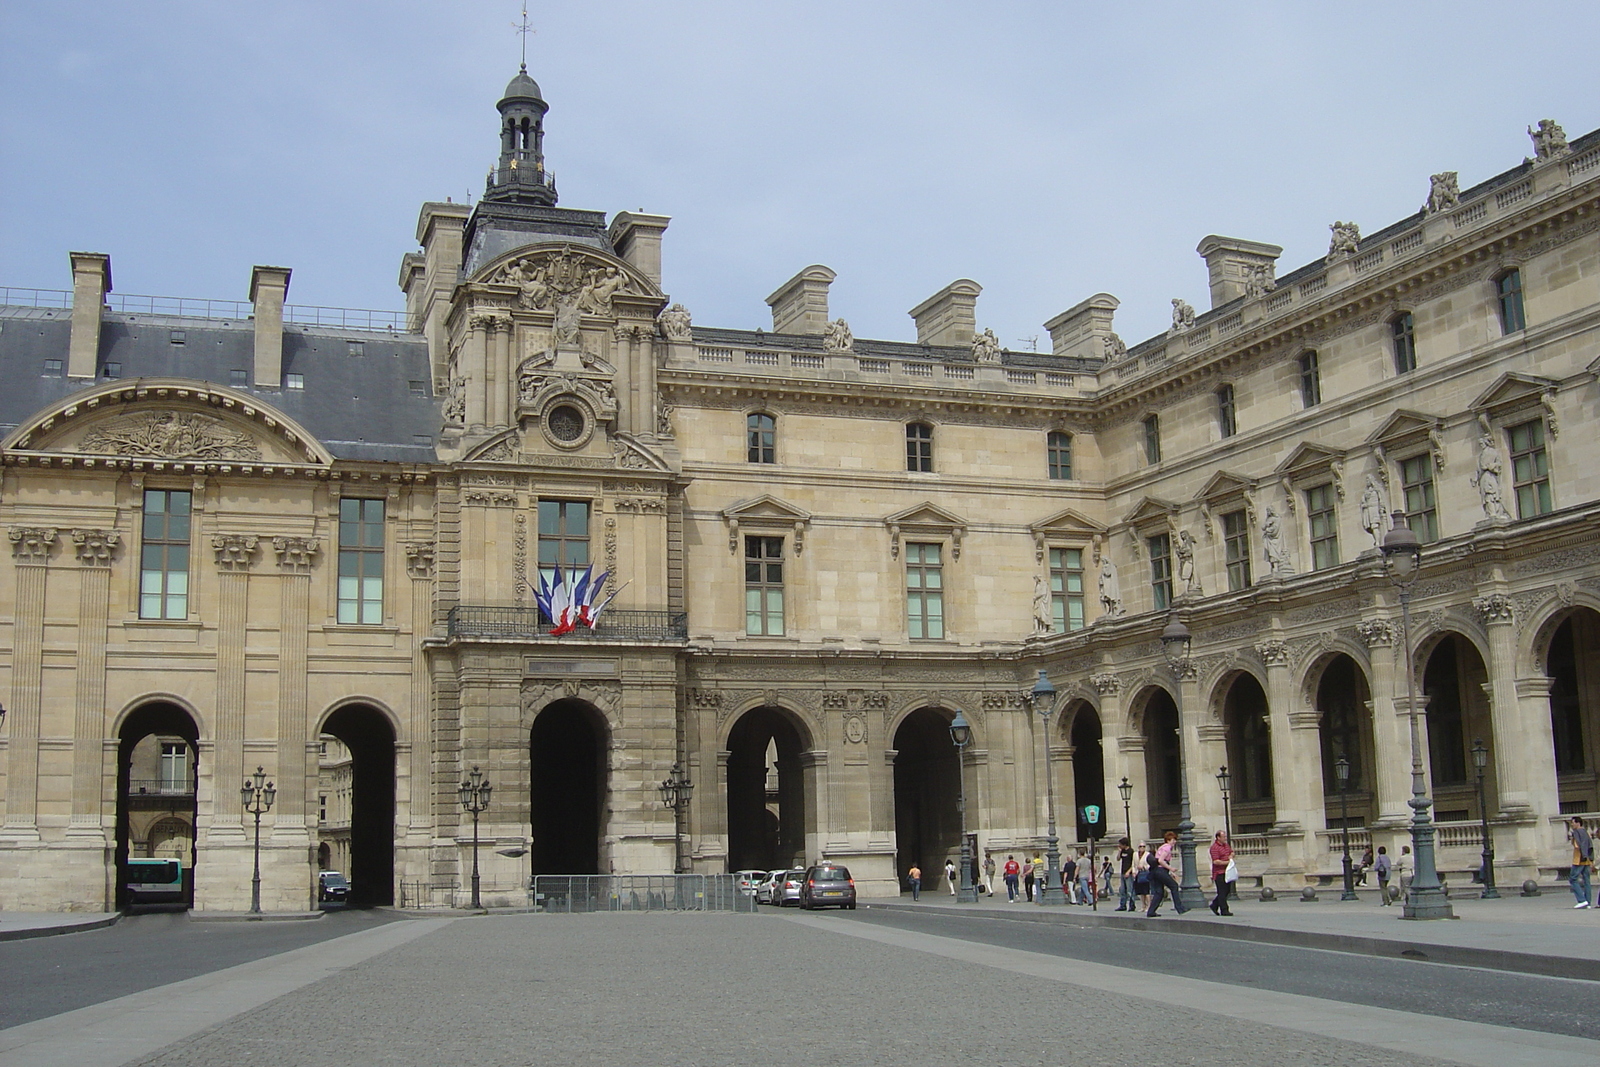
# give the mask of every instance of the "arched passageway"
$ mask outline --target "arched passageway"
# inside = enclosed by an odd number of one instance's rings
[[[1550,704],[1554,755],[1558,784],[1560,809],[1563,813],[1600,811],[1600,615],[1587,608],[1576,608],[1555,626],[1546,653],[1546,670],[1551,679]]]
[[[1229,768],[1231,773],[1232,822],[1236,833],[1261,833],[1271,828],[1276,818],[1267,695],[1253,675],[1241,673],[1233,677],[1223,701],[1222,720],[1224,725]]]
[[[735,724],[728,737],[727,784],[728,858],[729,870],[770,870],[806,863],[807,805],[804,769],[800,755],[809,747],[797,721],[786,709],[766,705],[746,712]]]
[[[1172,697],[1163,689],[1153,689],[1148,696],[1143,714],[1144,750],[1149,822],[1148,831],[1150,838],[1159,839],[1164,831],[1177,828],[1181,795],[1179,742],[1177,709]]]
[[[535,719],[530,732],[530,809],[532,844],[531,863],[532,874],[601,874],[601,839],[608,780],[606,756],[607,730],[601,714],[587,702],[566,698],[548,705]]]
[[[1077,840],[1086,841],[1092,836],[1098,838],[1106,835],[1108,818],[1106,808],[1101,725],[1097,712],[1086,702],[1078,702],[1067,710],[1070,717],[1069,738],[1073,776],[1073,811],[1070,816],[1076,827]],[[1100,813],[1099,822],[1091,826],[1084,818],[1085,806],[1096,806]],[[1067,823],[1069,819],[1062,819],[1058,812],[1058,823]]]
[[[386,906],[394,903],[396,737],[387,716],[370,705],[354,704],[339,708],[329,716],[321,731],[337,739],[349,754],[348,854],[350,891],[349,903],[353,906]]]
[[[115,907],[128,907],[126,868],[129,858],[174,858],[183,864],[183,906],[193,905],[193,870],[197,856],[195,844],[198,727],[186,711],[172,703],[160,702],[144,705],[128,715],[119,731],[115,861],[116,865]]]
[[[1349,826],[1365,826],[1375,817],[1377,809],[1373,770],[1376,756],[1367,679],[1355,661],[1347,655],[1339,654],[1327,661],[1317,685],[1316,700],[1320,733],[1322,783],[1326,824],[1329,828],[1342,827],[1342,811],[1348,809]],[[1342,758],[1349,762],[1345,796],[1340,797],[1336,763]]]
[[[1427,741],[1436,820],[1440,822],[1465,821],[1479,818],[1475,769],[1469,753],[1474,740],[1481,738],[1493,753],[1495,747],[1487,695],[1483,687],[1488,680],[1487,669],[1476,647],[1459,634],[1448,633],[1441,637],[1425,660],[1422,689],[1426,700]],[[1485,794],[1492,818],[1498,808],[1493,758],[1486,769]]]
[[[913,863],[923,870],[924,885],[935,885],[947,856],[959,855],[961,830],[958,809],[960,764],[949,730],[951,715],[935,708],[919,708],[905,718],[894,733],[894,784],[897,869],[902,880]]]

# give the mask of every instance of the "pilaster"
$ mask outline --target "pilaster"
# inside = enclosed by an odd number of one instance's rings
[[[279,569],[278,751],[279,779],[284,783],[308,783],[304,788],[282,789],[274,826],[274,838],[287,829],[309,835],[306,796],[313,792],[308,755],[308,633],[310,622],[310,571],[321,546],[317,538],[277,537],[272,541]]]
[[[213,765],[214,800],[212,834],[242,835],[242,814],[237,783],[243,781],[246,697],[245,651],[249,572],[258,552],[258,538],[251,534],[214,534],[212,544],[217,574],[218,597],[216,687],[216,748]]]
[[[1518,691],[1513,604],[1508,596],[1497,592],[1473,599],[1472,607],[1484,625],[1489,639],[1488,684],[1484,687],[1489,697],[1493,736],[1491,742],[1496,789],[1490,796],[1491,807],[1497,798],[1500,816],[1513,818],[1530,818],[1536,815],[1537,798],[1556,798],[1558,791],[1553,759],[1554,739],[1547,701],[1541,714],[1526,715]]]
[[[1408,825],[1410,814],[1407,804],[1410,797],[1410,755],[1409,724],[1403,700],[1405,682],[1404,651],[1400,644],[1401,635],[1398,628],[1386,618],[1374,618],[1357,623],[1357,632],[1368,648],[1371,672],[1370,707],[1375,749],[1374,784],[1378,812],[1374,827],[1398,828]]]
[[[425,840],[431,835],[432,823],[426,796],[432,763],[431,722],[431,689],[427,656],[422,646],[430,634],[431,626],[436,544],[432,541],[407,543],[407,571],[411,579],[411,625],[414,633],[412,662],[410,722],[410,796],[409,834]]]
[[[79,568],[80,593],[75,672],[75,716],[73,736],[72,800],[68,836],[83,836],[103,843],[106,839],[103,823],[105,768],[105,720],[107,637],[111,564],[121,543],[118,532],[98,529],[77,529],[72,532]]]
[[[37,799],[45,597],[48,562],[59,536],[55,527],[11,527],[9,533],[16,570],[16,602],[13,608],[12,688],[10,698],[6,818],[0,838],[11,841],[37,841]]]

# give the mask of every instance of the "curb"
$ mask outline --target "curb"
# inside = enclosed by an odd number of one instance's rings
[[[290,913],[264,913],[198,912],[190,911],[188,915],[190,922],[288,922],[321,920],[327,914],[323,911]]]
[[[96,919],[56,926],[48,926],[6,929],[0,928],[0,942],[38,938],[107,928],[117,923],[122,917],[121,912],[114,912]]]
[[[1197,918],[1178,922],[1157,923],[1135,917],[1080,915],[994,913],[985,911],[982,916],[1010,922],[1050,923],[1081,928],[1108,928],[1131,932],[1155,932],[1206,937],[1457,966],[1475,967],[1525,974],[1600,982],[1600,959],[1555,957],[1504,950],[1450,945],[1395,938],[1289,930],[1259,926],[1228,924]],[[873,903],[870,907],[896,911],[935,910],[945,915],[956,909],[897,903]]]

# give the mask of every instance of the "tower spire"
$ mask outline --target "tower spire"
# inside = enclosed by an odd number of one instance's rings
[[[522,21],[516,28],[521,37],[521,54],[520,71],[525,74],[527,70],[526,59],[526,48],[528,34],[532,32],[529,24],[527,6],[525,0],[522,6]]]

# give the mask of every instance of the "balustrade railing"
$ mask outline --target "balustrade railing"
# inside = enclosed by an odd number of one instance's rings
[[[455,605],[446,615],[449,636],[512,638],[526,639],[551,638],[553,626],[536,607],[480,605]],[[664,641],[687,639],[687,614],[666,611],[607,609],[602,613],[594,630],[582,625],[569,635],[575,640],[634,641]]]
[[[678,874],[674,875],[541,875],[533,877],[529,890],[529,904],[536,911],[550,913],[573,913],[637,911],[720,911],[753,913],[757,910],[754,893],[741,892],[735,875]]]

